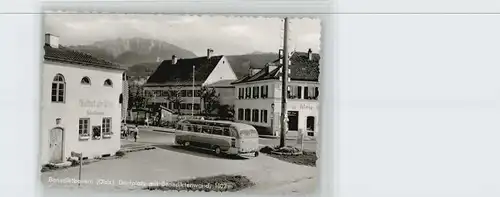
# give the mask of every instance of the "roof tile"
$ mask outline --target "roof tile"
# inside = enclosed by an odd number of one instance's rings
[[[44,47],[45,54],[44,55],[44,59],[46,60],[64,63],[76,64],[83,65],[100,67],[104,68],[113,69],[125,70],[124,68],[120,67],[120,65],[101,59],[95,57],[89,54],[64,47],[60,45],[58,48],[54,48],[47,44]]]

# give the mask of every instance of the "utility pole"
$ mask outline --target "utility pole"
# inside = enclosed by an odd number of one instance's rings
[[[285,142],[287,127],[287,119],[286,121],[287,115],[287,96],[288,84],[287,86],[288,78],[289,55],[288,48],[288,19],[286,16],[284,19],[284,31],[283,50],[283,54],[282,79],[282,93],[281,98],[282,96],[281,108],[282,106],[281,113],[281,124],[280,147],[285,147]]]
[[[193,77],[192,84],[192,98],[191,113],[192,119],[194,116],[194,112],[195,96],[195,65],[193,65],[193,72],[192,79]]]

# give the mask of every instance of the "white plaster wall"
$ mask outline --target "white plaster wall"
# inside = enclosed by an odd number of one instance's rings
[[[235,121],[258,126],[271,127],[271,122],[272,114],[274,113],[273,127],[279,129],[280,127],[281,99],[281,81],[275,80],[267,80],[235,85]],[[299,111],[298,124],[298,128],[306,131],[306,124],[307,116],[315,116],[315,133],[319,130],[319,100],[294,99],[287,99],[287,111]],[[257,123],[250,121],[238,120],[238,108],[260,109],[259,110],[263,109],[268,110],[268,119],[267,123]],[[261,86],[264,85],[269,85],[269,98],[264,99],[260,98],[256,99],[251,98],[249,99],[238,99],[238,88],[241,88],[257,86]],[[292,81],[287,84],[291,85],[314,86],[320,86],[317,82]],[[274,110],[270,105],[274,103]]]
[[[65,159],[70,156],[71,151],[79,152],[83,152],[83,156],[91,158],[105,154],[113,154],[120,149],[120,129],[121,107],[119,103],[119,96],[122,92],[122,75],[123,71],[71,65],[65,65],[57,63],[45,62],[42,71],[42,99],[40,139],[41,141],[41,157],[42,163],[47,163],[50,158],[49,151],[49,132],[55,125],[56,118],[61,118],[64,129],[63,142],[64,149],[63,154]],[[109,138],[97,140],[79,140],[78,128],[79,118],[90,118],[90,128],[95,125],[102,125],[102,117],[112,117],[111,129],[114,134]],[[51,103],[51,85],[53,78],[58,72],[65,77],[66,84],[65,103]],[[99,102],[106,102],[108,106],[101,105],[100,107],[92,108],[84,107],[80,106],[80,99]],[[79,83],[84,76],[88,76],[91,80],[91,86],[86,86]],[[102,86],[107,78],[113,81],[113,87]],[[105,115],[91,115],[87,114],[88,109],[102,113]]]
[[[225,57],[223,56],[218,63],[214,69],[207,78],[203,84],[205,87],[205,85],[209,85],[222,80],[235,80],[238,78],[237,77],[229,63]]]

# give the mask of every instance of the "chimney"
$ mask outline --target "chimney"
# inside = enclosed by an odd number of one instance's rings
[[[210,59],[212,55],[213,51],[213,49],[209,48],[207,50],[207,59]]]
[[[178,59],[176,55],[172,55],[172,61],[171,59],[172,64],[177,64],[177,61]]]
[[[309,48],[308,53],[308,60],[311,61],[313,60],[312,56],[312,52],[311,48]]]
[[[46,33],[45,36],[45,44],[49,45],[53,48],[59,48],[59,37],[55,35],[48,33]]]

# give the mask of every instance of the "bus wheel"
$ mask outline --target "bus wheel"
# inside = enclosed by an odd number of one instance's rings
[[[213,149],[215,150],[215,154],[220,155],[221,153],[221,149],[217,146]]]
[[[259,152],[255,152],[254,155],[256,157],[260,156],[259,155]]]
[[[187,147],[191,144],[187,141],[185,143],[184,141],[184,146]]]

